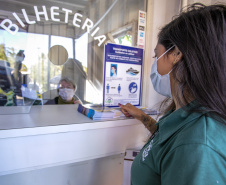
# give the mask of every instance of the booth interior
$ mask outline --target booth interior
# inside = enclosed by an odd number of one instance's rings
[[[178,14],[183,6],[193,3],[196,0],[161,0],[157,1],[151,0],[46,0],[0,0],[0,151],[0,184],[9,185],[31,185],[49,184],[60,185],[64,184],[101,185],[129,184],[131,162],[135,155],[127,156],[131,152],[137,154],[147,140],[150,133],[140,122],[132,118],[127,118],[122,115],[105,119],[94,120],[85,115],[78,112],[78,107],[82,105],[93,105],[100,107],[107,105],[120,112],[117,108],[117,102],[130,103],[156,111],[163,97],[155,92],[150,81],[150,75],[157,35],[160,28],[171,20],[173,16]],[[105,46],[111,44],[120,48],[125,48],[130,51],[142,51],[142,63],[139,67],[132,62],[128,68],[125,61],[121,62],[114,59],[110,61],[105,56]],[[122,80],[126,75],[121,75],[119,66],[123,63],[126,67],[127,73],[131,74],[129,84]],[[214,3],[214,0],[204,1],[198,2],[209,3]],[[119,57],[126,57],[126,53],[121,53]],[[105,80],[111,80],[111,87]],[[111,64],[117,63],[117,69]],[[125,99],[128,94],[130,99]],[[118,76],[114,76],[117,70]]]

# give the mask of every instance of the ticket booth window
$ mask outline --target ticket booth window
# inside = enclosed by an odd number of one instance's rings
[[[27,0],[19,0],[15,1],[0,1],[0,60],[3,61],[1,67],[9,73],[4,73],[6,77],[2,77],[0,82],[1,88],[4,92],[15,91],[16,97],[22,97],[21,86],[37,92],[37,94],[42,95],[44,102],[54,98],[58,95],[57,89],[59,85],[59,80],[65,76],[71,79],[77,86],[77,95],[84,103],[90,103],[101,104],[103,92],[103,69],[104,45],[110,42],[130,46],[136,46],[136,31],[139,10],[146,11],[146,0],[133,0],[129,1],[125,0],[118,1],[106,0],[82,1],[53,1],[45,0],[41,2],[37,0],[27,3]],[[5,95],[0,95],[5,99]],[[7,81],[8,85],[5,85]]]

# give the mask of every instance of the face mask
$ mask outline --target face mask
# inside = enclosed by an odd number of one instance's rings
[[[113,69],[111,69],[111,73],[114,74],[115,70]]]
[[[175,46],[173,46],[170,48],[165,52],[157,59],[157,57],[156,57],[153,65],[152,66],[151,73],[150,77],[155,91],[164,96],[171,97],[172,97],[171,90],[170,81],[170,77],[169,75],[171,71],[167,74],[163,75],[160,75],[157,70],[157,61],[163,56],[171,49]]]
[[[61,88],[63,89],[59,89],[59,94],[64,101],[68,101],[72,100],[73,96],[74,96],[75,92],[73,89],[65,88]]]

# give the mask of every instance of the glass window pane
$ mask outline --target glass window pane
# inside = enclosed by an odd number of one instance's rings
[[[83,34],[82,36],[75,40],[75,58],[81,62],[83,67],[84,67],[84,68],[87,73],[87,62],[88,48],[88,44],[87,46],[88,40],[88,33]]]
[[[81,1],[44,1],[33,0],[26,4],[27,0],[18,0],[16,1],[0,1],[0,58],[2,65],[6,66],[11,76],[11,85],[3,87],[8,89],[4,91],[14,90],[20,98],[22,94],[20,89],[22,85],[27,88],[36,91],[41,94],[45,102],[59,96],[57,89],[61,78],[66,77],[72,81],[77,86],[75,94],[77,98],[86,103],[93,103],[102,104],[103,86],[104,45],[109,42],[136,47],[138,14],[140,9],[145,11],[146,0],[136,0],[126,1],[128,0],[114,1],[107,0]],[[21,59],[20,62],[16,63],[16,59]]]

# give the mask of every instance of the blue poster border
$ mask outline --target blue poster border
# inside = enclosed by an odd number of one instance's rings
[[[136,47],[128,46],[127,46],[116,44],[109,43],[104,46],[104,61],[103,86],[103,104],[101,105],[105,106],[105,91],[106,78],[105,80],[106,74],[106,63],[109,62],[120,63],[124,63],[136,65],[141,65],[140,82],[139,102],[139,104],[133,106],[139,106],[141,105],[141,101],[142,85],[143,67],[143,63],[144,49]],[[109,53],[111,54],[113,49],[113,47],[120,49],[126,49],[130,50],[137,51],[137,56],[141,56],[136,58],[140,58],[142,59],[138,62],[135,62],[124,60],[119,61],[115,59],[109,59],[107,58]],[[117,56],[127,56],[127,55],[122,53]],[[106,105],[109,107],[120,107],[118,106],[112,106]],[[112,54],[116,55],[115,53]]]

